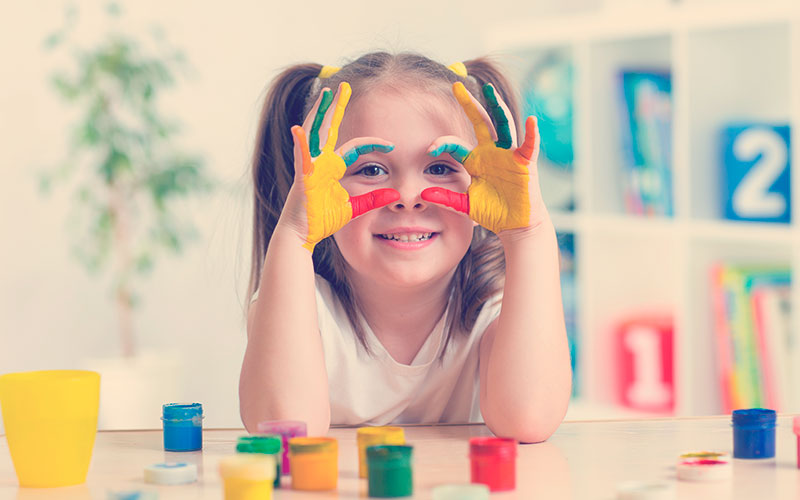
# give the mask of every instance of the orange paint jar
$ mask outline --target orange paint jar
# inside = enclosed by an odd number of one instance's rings
[[[309,490],[313,491],[332,490],[337,489],[338,473],[338,443],[336,439],[324,437],[296,437],[289,440],[289,455],[292,483],[292,488],[298,490]]]

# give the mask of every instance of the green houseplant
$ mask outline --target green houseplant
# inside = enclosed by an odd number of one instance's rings
[[[186,69],[187,64],[182,54],[169,48],[157,32],[151,37],[157,48],[146,48],[145,39],[125,35],[118,28],[93,47],[84,48],[71,41],[78,18],[76,8],[69,8],[63,28],[51,35],[46,42],[47,49],[68,51],[69,67],[52,73],[52,87],[74,117],[68,131],[69,148],[63,159],[41,176],[41,187],[46,192],[59,186],[73,193],[70,230],[74,254],[87,270],[110,280],[122,354],[126,359],[135,355],[136,349],[133,316],[139,300],[137,291],[143,277],[153,269],[159,257],[166,253],[180,254],[197,232],[189,218],[181,213],[190,197],[209,192],[213,184],[200,154],[186,151],[179,146],[180,123],[164,114],[160,98],[165,90],[175,86],[177,73]],[[117,3],[107,4],[108,22],[113,23],[122,16]]]

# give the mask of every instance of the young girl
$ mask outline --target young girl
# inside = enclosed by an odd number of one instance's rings
[[[416,54],[370,53],[337,70],[310,63],[289,68],[275,79],[265,101],[253,162],[255,190],[254,232],[247,345],[240,378],[240,412],[247,430],[254,431],[259,420],[305,420],[310,435],[324,435],[331,424],[484,422],[495,434],[533,443],[549,438],[565,415],[570,393],[571,373],[561,299],[556,232],[541,198],[537,174],[538,135],[535,119],[527,118],[525,140],[517,147],[517,107],[508,82],[489,61],[478,59],[447,67]]]

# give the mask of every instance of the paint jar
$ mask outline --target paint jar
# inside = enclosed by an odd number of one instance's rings
[[[490,492],[488,486],[481,484],[448,484],[434,487],[432,490],[432,500],[489,500],[490,496]]]
[[[289,440],[292,485],[292,489],[313,491],[324,490],[333,490],[337,489],[338,471],[338,443],[336,439],[324,437],[296,437]]]
[[[202,403],[184,404],[172,403],[163,405],[162,412],[164,449],[168,451],[181,452],[202,450],[202,424],[203,414]]]
[[[224,483],[224,500],[270,500],[272,496],[276,467],[275,455],[256,453],[244,453],[224,458],[219,462],[219,471]]]
[[[797,438],[797,466],[800,470],[800,416],[796,416],[793,420],[793,431]]]
[[[282,447],[282,438],[278,435],[250,435],[238,437],[236,451],[240,453],[258,453],[271,455],[275,458],[276,466],[276,473],[273,488],[280,488]]]
[[[366,450],[369,446],[388,445],[405,445],[404,428],[384,426],[381,427],[362,427],[357,430],[357,442],[359,454],[359,478],[366,478],[368,473],[367,469]]]
[[[405,497],[413,495],[413,476],[411,463],[413,447],[408,445],[379,445],[366,448],[368,475],[368,496],[383,498]]]
[[[775,454],[775,438],[776,416],[775,410],[755,408],[749,409],[734,410],[732,414],[734,441],[734,458],[754,459],[773,458]]]
[[[488,486],[491,492],[515,490],[517,444],[515,440],[508,438],[484,437],[470,438],[471,483],[482,483]]]
[[[48,370],[3,374],[0,378],[0,401],[7,442],[20,487],[56,487],[76,485],[85,482],[91,460],[96,435],[99,404],[100,376],[97,372],[77,370]]]
[[[262,434],[277,435],[282,436],[282,447],[283,451],[281,459],[281,469],[283,475],[289,475],[291,471],[289,457],[289,439],[296,437],[305,437],[307,434],[306,423],[301,421],[264,421],[257,424],[257,431]]]

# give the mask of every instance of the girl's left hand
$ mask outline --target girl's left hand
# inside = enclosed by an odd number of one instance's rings
[[[505,104],[490,84],[484,85],[483,92],[498,125],[496,132],[487,113],[460,81],[453,84],[453,92],[472,124],[478,141],[477,146],[470,151],[461,140],[453,136],[441,138],[431,147],[430,155],[435,156],[445,152],[461,163],[472,178],[467,193],[457,193],[441,187],[433,187],[423,190],[421,196],[424,200],[441,204],[469,215],[475,222],[497,234],[508,230],[528,228],[535,228],[549,217],[541,196],[538,179],[537,159],[539,150],[539,137],[536,117],[527,117],[525,139],[520,147],[516,147],[515,124]]]

